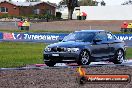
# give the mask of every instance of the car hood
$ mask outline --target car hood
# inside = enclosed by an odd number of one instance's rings
[[[77,42],[73,41],[69,41],[67,42],[60,42],[48,45],[48,47],[74,47],[83,46],[91,43],[87,42]]]

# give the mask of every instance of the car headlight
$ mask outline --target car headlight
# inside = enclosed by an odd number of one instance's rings
[[[67,48],[67,51],[70,52],[75,52],[79,51],[79,48]]]
[[[51,48],[50,47],[46,47],[45,50],[46,51],[50,52],[51,50]]]

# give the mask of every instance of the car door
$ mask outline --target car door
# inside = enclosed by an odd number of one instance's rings
[[[94,38],[96,40],[100,40],[102,41],[94,42],[93,41],[92,48],[92,55],[95,59],[96,57],[96,61],[98,59],[103,59],[101,58],[106,59],[108,59],[109,53],[109,48],[107,40],[107,36],[105,32],[99,32],[99,34],[98,32]]]
[[[118,43],[115,36],[111,33],[109,32],[107,32],[107,35],[109,48],[110,53],[109,54],[110,57],[114,55],[115,53],[115,48],[117,45],[115,44],[119,44]]]

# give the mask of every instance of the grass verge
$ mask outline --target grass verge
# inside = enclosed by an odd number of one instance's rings
[[[43,62],[43,50],[46,45],[47,44],[41,43],[30,43],[14,42],[0,42],[0,67],[19,67],[24,66],[28,64],[44,63]]]
[[[57,30],[59,31],[55,30],[29,30],[30,33],[43,33],[47,32],[54,33],[69,33],[73,31],[66,31],[62,30],[62,31]],[[28,32],[24,30],[15,30],[11,29],[13,30],[10,30],[6,29],[8,30],[4,29],[0,29],[0,32],[10,32],[8,33],[12,32],[11,33],[17,32],[19,33]]]
[[[132,59],[132,48],[127,48],[126,54],[126,58],[131,59]]]
[[[44,63],[43,60],[43,50],[47,44],[41,43],[31,43],[15,42],[0,42],[0,68],[6,67],[10,68],[8,67],[19,67],[24,66],[29,64],[33,64]],[[132,48],[127,48],[127,55],[126,53],[127,58],[132,59]]]

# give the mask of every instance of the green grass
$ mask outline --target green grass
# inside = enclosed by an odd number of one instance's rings
[[[25,66],[31,64],[45,63],[43,61],[43,50],[47,44],[41,43],[30,43],[14,42],[0,42],[0,68],[6,67],[10,68],[8,67],[18,67]],[[127,54],[126,55],[128,59],[132,59],[132,48],[128,48],[127,50]]]
[[[132,59],[132,48],[127,48],[126,54],[126,58],[131,59]]]
[[[0,67],[19,67],[24,66],[28,64],[44,63],[43,62],[43,50],[46,45],[47,44],[41,43],[24,43],[20,42],[22,43],[14,42],[0,42]]]

